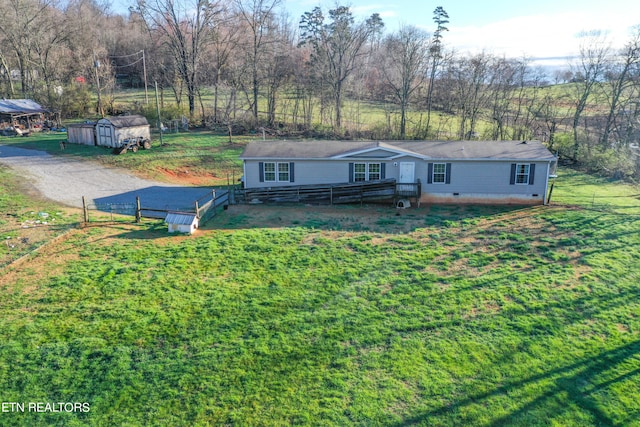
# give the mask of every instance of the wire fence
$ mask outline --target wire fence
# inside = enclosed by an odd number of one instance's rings
[[[551,200],[551,205],[558,205],[577,206],[588,209],[628,215],[640,216],[640,194],[622,195],[605,195],[595,192],[590,196],[586,196],[582,194],[566,194],[558,195]]]

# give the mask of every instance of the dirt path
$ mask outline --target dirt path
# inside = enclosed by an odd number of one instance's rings
[[[31,183],[44,197],[72,207],[81,207],[83,195],[89,203],[103,204],[118,203],[135,203],[136,196],[140,197],[142,206],[147,208],[180,210],[193,208],[195,200],[209,192],[211,187],[188,187],[163,183],[139,178],[125,170],[106,167],[95,162],[54,156],[42,151],[24,149],[10,146],[0,145],[0,163],[13,169]]]

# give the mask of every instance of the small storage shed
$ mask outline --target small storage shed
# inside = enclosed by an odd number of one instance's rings
[[[127,116],[123,116],[109,117],[98,120],[95,131],[96,135],[96,145],[114,148],[122,146],[122,141],[134,138],[138,138],[151,139],[150,130],[150,126],[146,118],[140,115],[131,115]]]
[[[193,234],[199,225],[199,221],[196,213],[173,212],[169,212],[166,217],[165,221],[168,225],[168,231],[171,233],[177,232],[184,233]]]
[[[95,122],[92,123],[71,124],[67,126],[67,140],[69,143],[89,145],[97,145],[95,135],[95,127],[96,125]]]

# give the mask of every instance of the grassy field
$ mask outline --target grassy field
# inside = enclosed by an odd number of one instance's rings
[[[63,234],[77,223],[79,217],[74,212],[38,197],[32,189],[7,169],[0,164],[0,268],[18,259],[53,239]]]
[[[4,402],[88,402],[90,412],[0,413],[0,425],[172,425],[330,425],[435,426],[484,425],[640,425],[640,204],[637,188],[595,179],[577,172],[563,171],[554,189],[554,206],[533,208],[432,206],[400,211],[383,206],[326,208],[273,206],[237,206],[221,213],[195,236],[169,236],[161,223],[124,224],[73,230],[29,260],[4,271],[0,278],[0,399]]]

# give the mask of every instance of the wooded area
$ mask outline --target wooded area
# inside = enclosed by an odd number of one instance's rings
[[[310,136],[355,137],[382,139],[541,139],[565,159],[608,174],[625,177],[640,176],[637,146],[640,124],[640,27],[636,27],[624,46],[610,46],[604,33],[583,33],[575,42],[580,45],[580,56],[567,63],[566,71],[552,73],[532,66],[529,58],[505,58],[486,53],[467,55],[446,48],[449,17],[443,7],[436,8],[431,19],[432,33],[408,25],[395,30],[386,29],[378,13],[358,22],[348,6],[336,6],[326,12],[317,6],[299,18],[285,15],[281,0],[233,0],[229,2],[197,0],[135,0],[126,16],[112,12],[107,5],[90,0],[73,0],[63,3],[52,0],[0,0],[5,13],[0,25],[0,91],[5,98],[32,98],[68,119],[126,112],[141,113],[154,124],[158,115],[148,96],[157,81],[163,120],[187,118],[191,126],[222,127],[232,133],[245,129]],[[146,96],[123,103],[115,95],[124,89],[144,90]]]

